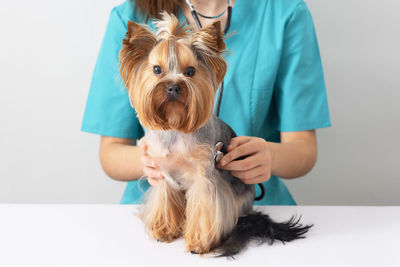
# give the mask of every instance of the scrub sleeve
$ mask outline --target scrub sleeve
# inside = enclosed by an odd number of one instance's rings
[[[120,76],[119,69],[118,55],[122,45],[122,39],[125,37],[127,21],[123,21],[115,7],[111,12],[103,41],[100,50],[93,74],[81,129],[83,131],[111,137],[126,138],[141,138],[144,133],[143,129],[138,121],[134,110],[130,104],[127,91]]]
[[[301,2],[297,7],[287,23],[284,38],[284,45],[281,58],[281,62],[277,76],[275,90],[275,98],[279,120],[277,124],[278,130],[286,132],[307,130],[327,127],[330,126],[330,119],[323,72],[316,35],[311,15],[305,3]]]
[[[144,131],[139,122],[136,116],[135,110],[131,107],[127,91],[120,76],[119,69],[118,55],[122,45],[122,40],[125,36],[127,19],[123,20],[116,7],[111,12],[102,44],[100,50],[93,74],[82,125],[81,130],[87,132],[111,137],[140,139],[144,135]],[[132,181],[127,183],[125,192],[121,200],[121,204],[140,203],[140,199],[143,194],[150,186],[147,181],[141,181],[142,185],[140,187],[137,181]],[[129,6],[126,2],[125,7],[129,10]],[[133,21],[136,18],[128,18]],[[133,15],[133,9],[131,9]]]
[[[303,1],[299,1],[291,14],[286,21],[282,37],[283,43],[279,66],[277,70],[276,80],[271,98],[268,119],[270,122],[263,128],[272,129],[267,135],[266,140],[271,141],[280,142],[280,132],[286,132],[301,131],[329,127],[331,124],[323,71],[316,34],[312,17],[306,5]],[[256,205],[264,205],[282,203],[286,205],[296,204],[294,200],[280,178],[272,176],[269,181],[263,183],[268,197],[253,203]],[[259,188],[256,186],[257,196],[261,193]],[[260,114],[254,114],[256,119]],[[257,121],[264,121],[260,117]]]

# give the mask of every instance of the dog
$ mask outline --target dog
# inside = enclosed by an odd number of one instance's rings
[[[143,151],[153,158],[165,178],[145,193],[144,205],[140,215],[150,235],[159,241],[170,242],[183,236],[188,250],[193,253],[202,254],[213,252],[219,256],[232,256],[240,252],[251,239],[272,243],[275,239],[284,242],[302,238],[311,226],[303,226],[293,216],[288,222],[276,223],[269,216],[252,210],[255,193],[255,186],[242,183],[239,179],[235,178],[227,171],[215,168],[216,155],[220,158],[220,152],[226,152],[226,147],[232,137],[237,136],[230,127],[213,114],[214,101],[217,90],[223,79],[227,69],[227,65],[223,57],[226,48],[220,22],[216,22],[196,31],[181,24],[175,16],[163,12],[162,19],[153,22],[157,29],[155,34],[146,26],[129,21],[119,56],[121,77],[129,93],[129,98],[140,122],[146,129],[145,136],[139,141]]]

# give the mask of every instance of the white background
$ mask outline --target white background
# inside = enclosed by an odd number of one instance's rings
[[[110,10],[121,0],[78,1],[23,0],[2,2],[0,9],[0,203],[118,203],[125,187],[124,183],[112,180],[103,173],[98,158],[98,136],[80,132],[80,126],[92,73]],[[398,152],[400,148],[400,109],[398,103],[400,99],[400,17],[398,13],[400,2],[393,0],[337,0],[333,1],[307,0],[315,21],[326,78],[333,127],[318,131],[319,159],[313,171],[305,177],[286,182],[298,203],[304,205],[400,205],[400,165]]]
[[[185,251],[185,241],[181,238],[171,243],[158,242],[149,238],[140,219],[133,214],[138,212],[135,205],[37,205],[14,205],[2,204],[0,208],[0,213],[3,217],[0,221],[0,266],[9,267],[89,267],[130,267],[135,266],[158,267],[204,266],[211,267],[247,267],[251,266],[284,267],[292,266],[301,267],[400,267],[400,260],[398,249],[398,241],[400,237],[400,207],[338,207],[316,206],[265,206],[258,210],[269,214],[274,220],[285,221],[294,214],[302,214],[301,222],[305,224],[315,224],[307,234],[306,238],[283,244],[278,241],[271,245],[266,244],[258,246],[255,241],[233,260],[224,257],[216,258],[211,255],[193,255]],[[25,221],[29,217],[29,224]]]

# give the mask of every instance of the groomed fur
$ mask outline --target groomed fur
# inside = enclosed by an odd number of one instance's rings
[[[152,33],[147,26],[128,21],[127,32],[119,55],[121,76],[125,85],[128,89],[130,100],[136,111],[141,124],[147,129],[162,130],[178,130],[185,133],[193,132],[203,126],[212,115],[215,93],[226,72],[227,66],[222,56],[225,46],[219,22],[214,23],[195,33],[189,28],[179,23],[176,17],[163,13],[162,19],[154,23],[159,27],[156,35]],[[179,84],[182,94],[175,102],[168,101],[165,89],[168,84]],[[189,65],[196,69],[196,78],[184,76],[184,71]],[[154,75],[153,66],[159,66],[162,71],[159,75]]]
[[[300,218],[297,219],[293,216],[289,221],[279,223],[272,220],[268,215],[260,213],[254,213],[239,217],[239,218],[236,226],[230,236],[218,250],[219,256],[224,256],[231,257],[237,254],[247,246],[250,241],[256,241],[260,244],[267,242],[271,245],[277,240],[283,243],[306,237],[304,236],[313,225],[304,225],[299,224]]]
[[[169,186],[164,179],[157,187],[153,187],[149,189],[146,195],[146,204],[142,212],[141,218],[147,227],[147,229],[152,236],[159,241],[170,242],[174,240],[182,235],[183,226],[185,223],[185,198],[183,193]]]
[[[302,226],[293,217],[289,222],[277,223],[271,220],[268,215],[254,212],[252,208],[255,192],[254,185],[248,185],[235,178],[227,171],[216,169],[214,159],[216,142],[221,142],[225,145],[222,151],[226,151],[226,146],[235,134],[231,128],[212,114],[214,105],[215,93],[225,74],[227,66],[222,56],[225,51],[224,39],[219,21],[207,26],[196,32],[180,24],[176,17],[163,13],[160,20],[154,23],[158,29],[155,35],[147,27],[131,22],[127,24],[128,29],[120,53],[120,68],[121,76],[128,90],[130,100],[142,125],[146,127],[146,134],[139,144],[143,149],[157,164],[164,177],[157,186],[151,188],[147,191],[141,217],[150,235],[159,241],[170,242],[179,237],[184,237],[188,251],[201,254],[215,252],[222,256],[232,256],[240,252],[252,239],[273,243],[275,239],[285,242],[304,237],[304,235],[311,226]]]

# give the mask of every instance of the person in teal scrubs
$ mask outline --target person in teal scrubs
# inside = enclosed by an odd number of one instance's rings
[[[296,205],[295,201],[280,177],[289,179],[302,176],[311,170],[315,163],[317,151],[315,129],[329,127],[330,119],[324,78],[317,40],[311,15],[305,3],[301,0],[273,0],[256,1],[234,0],[230,27],[225,41],[229,52],[225,57],[228,64],[228,69],[224,81],[224,88],[219,117],[234,129],[239,137],[232,141],[229,150],[218,167],[230,170],[234,176],[246,183],[256,184],[263,182],[266,192],[263,199],[254,203],[261,205]],[[138,182],[138,178],[147,174],[151,184],[156,186],[158,177],[156,165],[148,158],[143,156],[134,142],[144,136],[144,131],[137,119],[119,74],[118,54],[127,28],[127,21],[146,23],[154,29],[150,12],[133,1],[127,1],[112,9],[93,75],[81,130],[101,135],[100,156],[103,168],[108,175],[116,180],[127,181],[126,189],[121,200],[121,204],[140,203],[144,192],[150,185],[146,180]],[[196,10],[206,15],[216,15],[227,8],[226,0],[205,1],[201,0],[192,0]],[[178,7],[175,12],[181,22],[195,25],[189,9],[185,1],[178,1]],[[203,26],[216,20],[200,18]],[[219,18],[225,24],[228,16],[224,15]],[[237,160],[243,156],[249,156],[244,160]],[[147,21],[146,14],[151,18]]]

